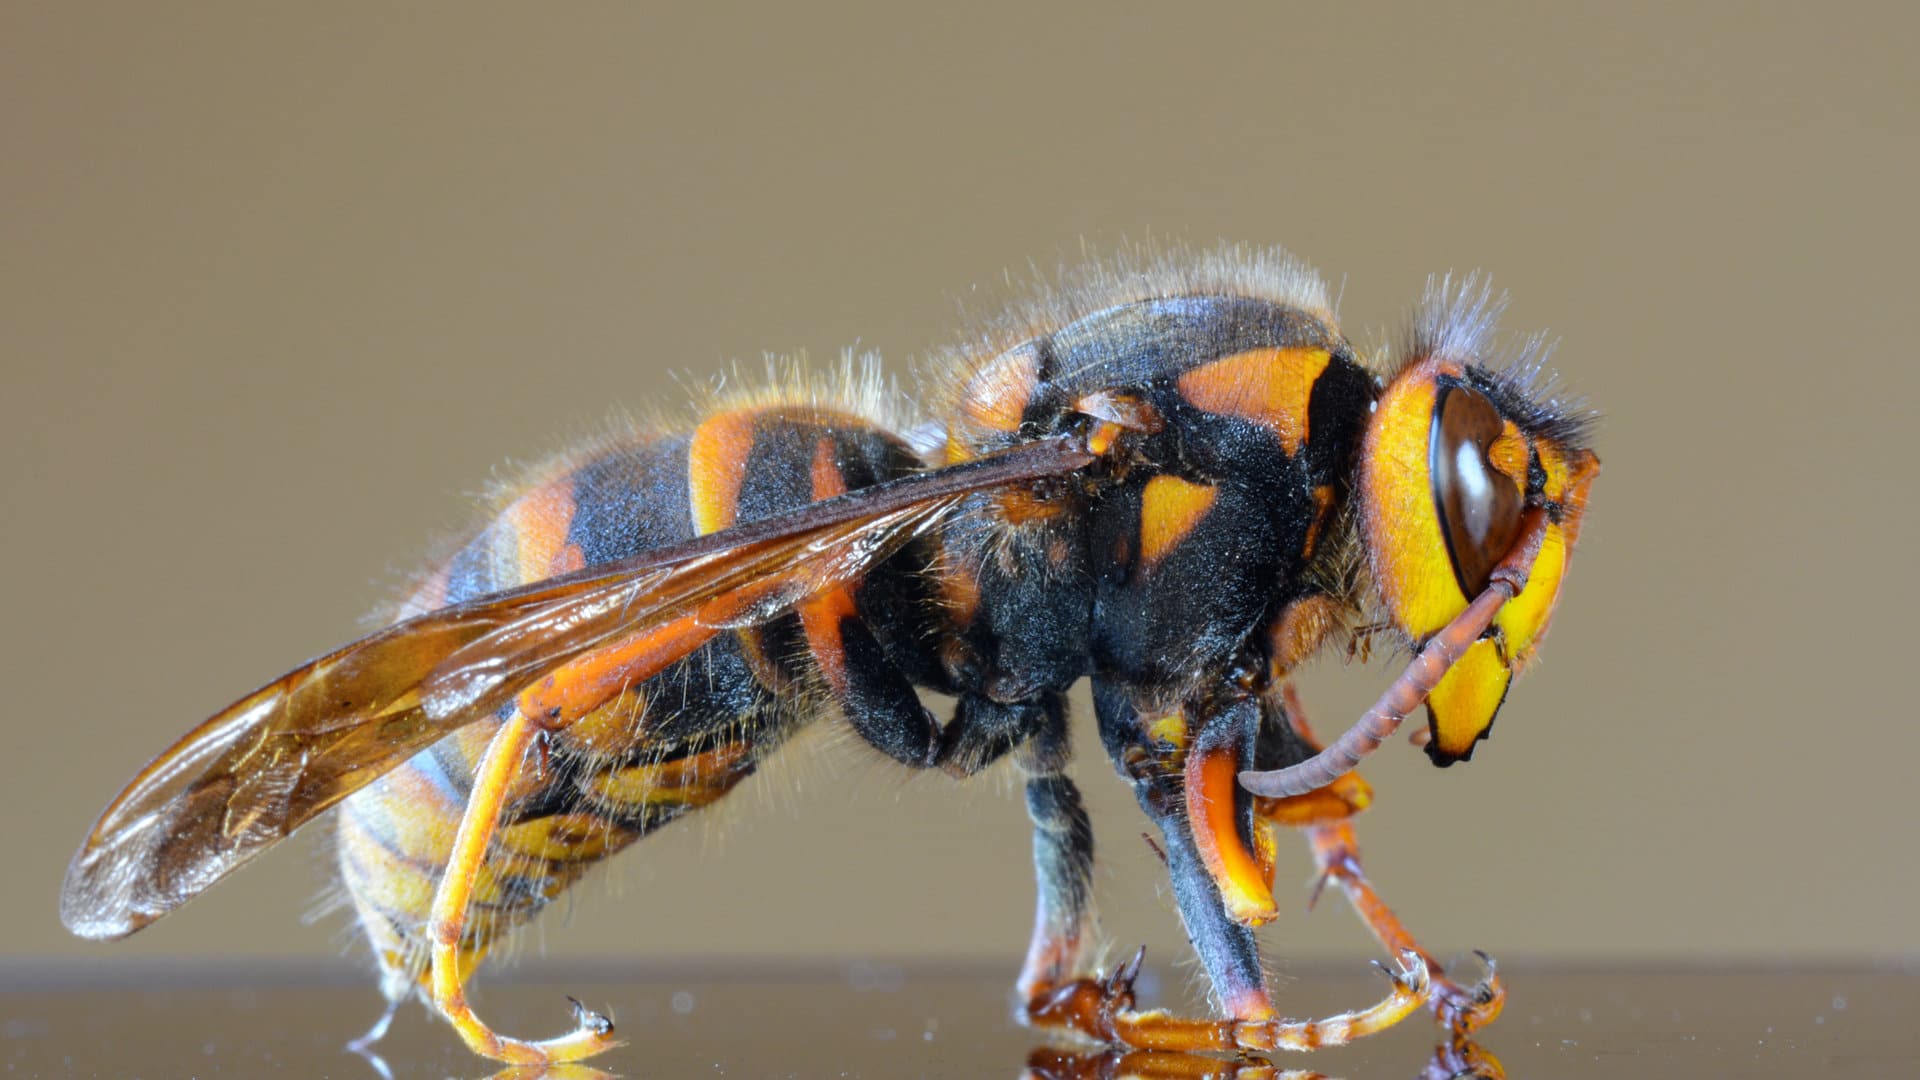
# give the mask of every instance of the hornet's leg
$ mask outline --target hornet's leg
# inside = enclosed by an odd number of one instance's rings
[[[477,767],[449,861],[437,887],[431,910],[431,1000],[475,1053],[507,1063],[538,1065],[582,1060],[618,1045],[611,1021],[574,1001],[576,1029],[567,1035],[535,1043],[498,1035],[475,1016],[463,992],[469,953],[462,948],[473,885],[498,830],[503,810],[519,785],[525,758],[548,731],[564,728],[607,701],[685,657],[713,636],[716,631],[688,616],[573,659],[520,695],[513,713],[494,736]]]
[[[1417,955],[1425,966],[1434,988],[1432,1003],[1437,1019],[1462,1036],[1495,1021],[1504,1007],[1505,989],[1490,959],[1479,954],[1488,971],[1484,979],[1473,987],[1463,987],[1448,977],[1443,967],[1413,936],[1376,891],[1362,869],[1351,817],[1371,801],[1370,789],[1352,772],[1326,787],[1297,797],[1256,800],[1256,811],[1271,822],[1304,830],[1320,875],[1313,891],[1316,898],[1329,881],[1338,886],[1366,927],[1392,956]],[[1282,688],[1286,716],[1296,735],[1317,752],[1318,747],[1291,682]]]
[[[1330,1080],[1319,1072],[1278,1070],[1269,1062],[1259,1058],[1229,1059],[1167,1051],[1117,1050],[1082,1052],[1043,1046],[1030,1054],[1021,1080]]]
[[[863,741],[900,763],[916,769],[937,767],[956,777],[970,776],[1003,757],[1049,724],[1065,730],[1064,696],[1052,693],[1030,702],[1000,703],[973,692],[960,693],[952,718],[943,729],[923,705],[907,676],[890,660],[859,614],[850,589],[840,588],[797,606],[810,653],[848,724]]]
[[[1197,844],[1189,821],[1180,768],[1159,760],[1143,736],[1147,730],[1121,688],[1095,680],[1095,698],[1103,739],[1120,770],[1133,781],[1139,802],[1161,830],[1176,899],[1189,936],[1229,1017],[1221,1020],[1181,1019],[1160,1011],[1136,1011],[1133,990],[1143,952],[1104,979],[1080,978],[1035,995],[1024,1012],[1027,1021],[1037,1026],[1068,1029],[1105,1042],[1142,1049],[1178,1051],[1304,1050],[1342,1044],[1391,1026],[1423,1005],[1427,991],[1426,968],[1410,955],[1398,972],[1389,972],[1394,986],[1386,999],[1365,1009],[1321,1020],[1286,1020],[1275,1015],[1250,929],[1231,917]]]
[[[1439,1045],[1416,1080],[1506,1080],[1507,1075],[1503,1065],[1497,1057],[1465,1036],[1456,1034],[1449,1040]]]
[[[1417,955],[1423,963],[1435,988],[1432,1003],[1437,1020],[1462,1036],[1494,1022],[1504,1007],[1505,989],[1489,956],[1478,954],[1487,971],[1484,979],[1472,987],[1463,987],[1447,976],[1442,965],[1415,940],[1363,873],[1352,824],[1342,823],[1310,826],[1306,831],[1323,882],[1332,881],[1342,890],[1356,913],[1384,948],[1394,955]]]
[[[1015,987],[1024,1002],[1033,1000],[1078,976],[1092,929],[1091,879],[1093,863],[1093,834],[1077,785],[1065,773],[1070,749],[1065,722],[1064,705],[1056,701],[1050,720],[1023,749],[1019,764],[1027,775],[1025,798],[1032,828],[1037,900],[1032,940]]]
[[[474,877],[484,863],[506,796],[526,754],[540,736],[541,728],[523,714],[517,713],[494,736],[474,778],[469,802],[460,824],[449,863],[433,898],[431,925],[433,947],[431,979],[433,1005],[453,1024],[472,1051],[495,1060],[521,1064],[541,1064],[582,1060],[616,1045],[611,1022],[575,1003],[576,1029],[567,1035],[534,1043],[498,1035],[475,1016],[465,997],[461,946]]]

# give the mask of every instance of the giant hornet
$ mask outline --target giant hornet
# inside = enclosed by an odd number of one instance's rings
[[[108,940],[138,931],[334,806],[339,869],[377,961],[389,1006],[371,1036],[414,994],[447,1019],[478,1055],[519,1064],[580,1060],[617,1045],[610,1021],[578,1006],[572,1033],[535,1042],[496,1034],[469,1007],[464,981],[484,955],[602,859],[731,790],[801,726],[830,715],[900,765],[967,777],[1010,755],[1024,776],[1038,878],[1038,916],[1018,986],[1028,1023],[1149,1050],[1304,1050],[1380,1031],[1427,1004],[1459,1032],[1489,1021],[1503,1001],[1497,978],[1461,987],[1416,943],[1363,877],[1348,821],[1372,796],[1351,768],[1424,701],[1427,754],[1440,766],[1468,759],[1542,639],[1599,465],[1584,443],[1587,413],[1554,396],[1536,338],[1500,367],[1487,367],[1501,303],[1479,282],[1432,284],[1395,364],[1375,372],[1339,331],[1322,282],[1283,253],[1224,248],[1207,255],[1144,255],[1085,272],[952,350],[939,367],[947,397],[917,417],[884,393],[872,367],[849,361],[838,378],[723,398],[691,425],[659,425],[574,452],[532,471],[458,553],[419,580],[386,627],[299,667],[219,712],[155,759],[104,812],[69,867],[60,913],[74,934]],[[1088,676],[1103,746],[1159,832],[1179,911],[1224,1019],[1186,1019],[1133,1007],[1138,957],[1102,978],[1090,970],[1092,830],[1068,767],[1067,690]],[[1273,1006],[1252,928],[1274,918],[1275,831],[1304,828],[1322,874],[1346,893],[1394,962],[1390,995],[1357,1011],[1311,1022],[1282,1019]],[[1386,633],[1415,655],[1375,708],[1323,751],[1305,722],[1289,679],[1325,642]],[[944,724],[921,704],[917,688],[958,700]]]

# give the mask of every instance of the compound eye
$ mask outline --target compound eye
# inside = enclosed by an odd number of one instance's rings
[[[1470,600],[1487,586],[1491,571],[1509,551],[1517,538],[1524,496],[1513,480],[1493,466],[1488,451],[1503,432],[1504,422],[1494,405],[1481,393],[1463,384],[1441,386],[1432,421],[1429,456],[1433,495],[1441,529],[1458,582]]]

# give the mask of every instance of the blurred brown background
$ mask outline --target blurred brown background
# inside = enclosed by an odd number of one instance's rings
[[[1604,410],[1602,477],[1545,663],[1512,694],[1497,737],[1471,765],[1440,773],[1399,743],[1367,770],[1381,793],[1361,832],[1376,881],[1432,946],[1520,957],[1852,956],[1920,951],[1912,787],[1920,730],[1905,709],[1915,487],[1902,432],[1914,404],[1916,18],[1909,7],[1567,9],[1258,7],[1139,19],[1105,8],[789,10],[358,4],[308,7],[7,4],[0,12],[0,401],[6,513],[0,639],[8,739],[0,768],[8,867],[0,886],[0,956],[328,955],[341,950],[343,920],[300,921],[327,875],[310,836],[114,950],[69,939],[54,912],[64,862],[101,806],[150,755],[229,699],[347,636],[503,462],[535,456],[629,408],[684,397],[669,372],[706,375],[763,352],[873,347],[897,365],[947,339],[957,298],[989,305],[1004,276],[1138,238],[1285,244],[1341,287],[1348,330],[1377,341],[1435,271],[1485,268],[1515,296],[1507,325],[1560,335],[1559,367]],[[527,938],[556,956],[981,954],[1018,964],[1032,904],[1025,817],[1004,775],[961,787],[844,749],[789,758],[713,814],[629,852]],[[1185,946],[1138,813],[1089,738],[1079,767],[1101,844],[1100,896],[1110,937],[1176,953]],[[1289,912],[1265,935],[1279,957],[1373,954],[1337,905],[1302,915],[1309,863],[1297,850],[1281,873]],[[1343,727],[1393,673],[1326,662],[1308,689],[1322,727]]]

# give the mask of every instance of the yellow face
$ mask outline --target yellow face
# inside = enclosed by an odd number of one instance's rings
[[[1418,645],[1442,629],[1487,587],[1490,573],[1518,542],[1522,511],[1536,505],[1546,511],[1546,533],[1522,591],[1502,607],[1487,632],[1455,663],[1429,696],[1429,756],[1440,766],[1467,759],[1491,727],[1515,672],[1527,664],[1545,633],[1577,535],[1590,484],[1600,468],[1595,454],[1570,442],[1571,425],[1556,425],[1511,381],[1455,360],[1430,356],[1411,362],[1393,377],[1378,402],[1362,450],[1359,491],[1363,532],[1376,588],[1395,625]]]

